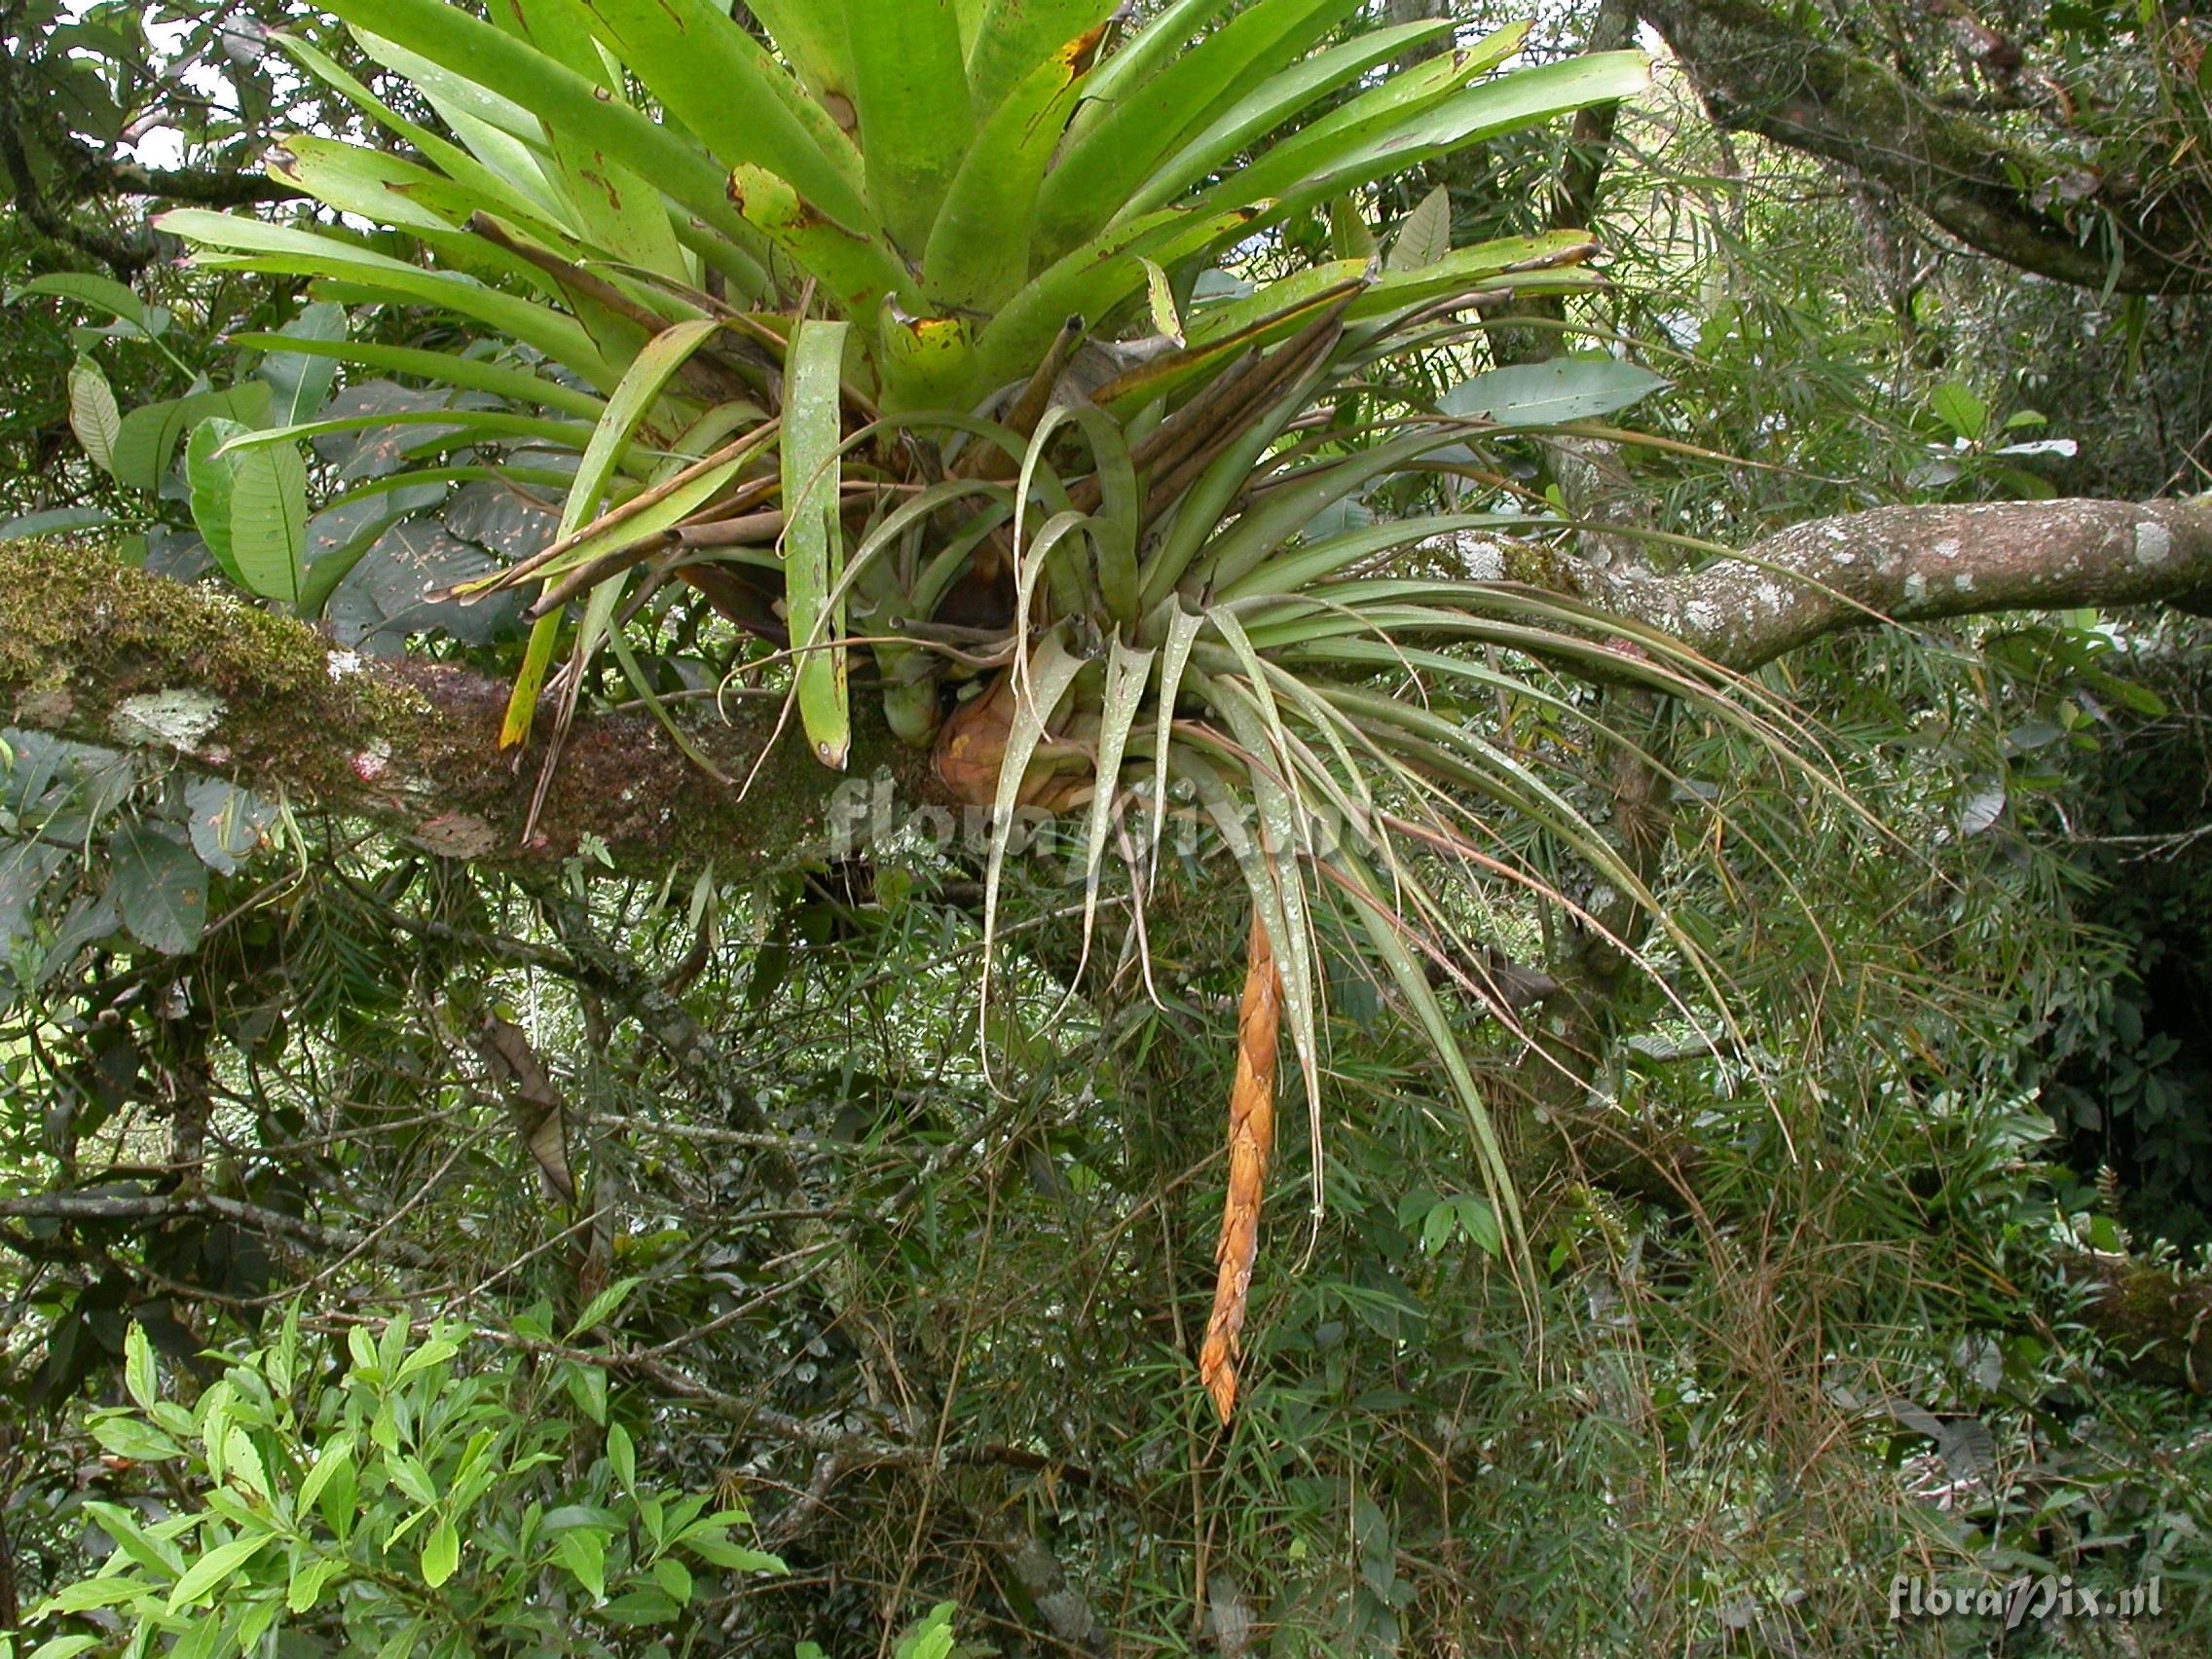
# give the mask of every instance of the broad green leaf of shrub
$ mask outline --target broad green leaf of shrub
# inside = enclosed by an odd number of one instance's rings
[[[1501,427],[1529,428],[1591,420],[1623,410],[1670,385],[1665,379],[1636,365],[1610,358],[1562,358],[1544,362],[1508,366],[1478,375],[1448,391],[1439,401],[1440,410],[1455,417],[1491,422]]]
[[[179,833],[166,826],[133,821],[119,826],[109,839],[110,888],[125,926],[140,942],[166,954],[176,955],[190,950],[198,942],[207,918],[208,870]]]

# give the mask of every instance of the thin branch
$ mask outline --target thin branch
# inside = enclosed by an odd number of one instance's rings
[[[429,1253],[410,1243],[322,1225],[210,1193],[179,1193],[167,1194],[48,1194],[0,1200],[0,1218],[74,1221],[162,1220],[210,1214],[246,1230],[322,1251],[355,1253],[365,1250],[410,1267],[428,1268],[435,1264]]]

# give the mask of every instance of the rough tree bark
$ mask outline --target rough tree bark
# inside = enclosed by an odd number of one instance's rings
[[[2165,603],[2201,612],[2212,600],[2212,496],[2136,503],[2086,500],[1883,508],[1795,525],[1736,555],[1689,572],[1662,575],[1635,566],[1572,567],[1562,572],[1563,583],[1604,610],[1660,628],[1730,668],[1751,669],[1825,635],[1886,621],[1918,622],[2016,609]]]

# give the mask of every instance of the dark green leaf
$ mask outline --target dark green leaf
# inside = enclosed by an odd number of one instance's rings
[[[197,944],[206,921],[208,870],[178,832],[166,826],[134,821],[119,826],[108,841],[111,866],[110,887],[126,929],[143,944],[166,954],[181,954]]]

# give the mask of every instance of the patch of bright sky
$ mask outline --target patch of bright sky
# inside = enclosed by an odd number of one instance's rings
[[[135,141],[123,146],[133,159],[151,167],[173,167],[183,165],[185,159],[183,138],[172,127],[162,124],[159,109],[140,113],[138,120],[144,128]],[[175,54],[193,26],[190,20],[163,21],[150,19],[144,24],[153,59],[157,64]],[[227,82],[218,67],[203,62],[189,69],[182,78],[184,87],[209,99],[224,100],[231,92]],[[86,0],[63,0],[63,16],[73,22],[92,8]],[[154,124],[145,127],[146,114],[154,116]]]

